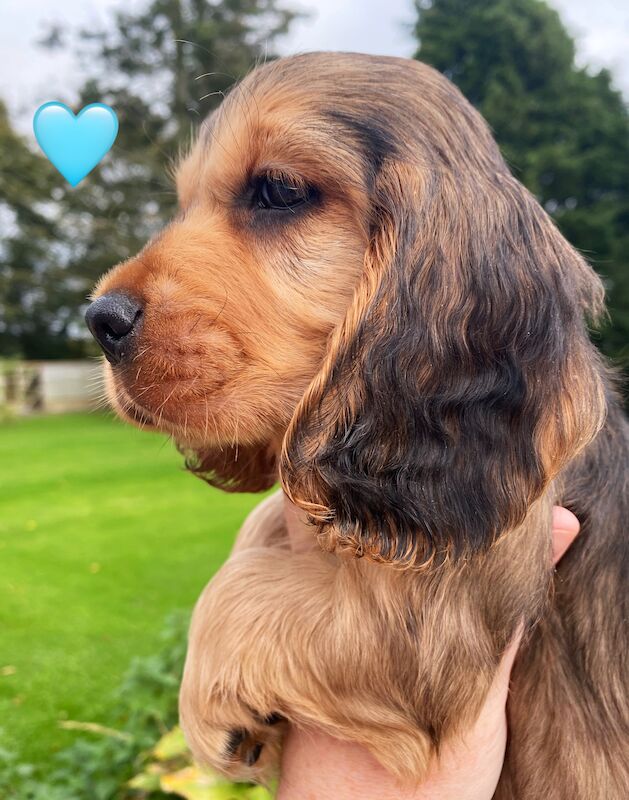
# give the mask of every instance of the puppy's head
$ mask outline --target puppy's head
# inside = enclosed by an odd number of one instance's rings
[[[522,521],[527,510],[561,468],[597,433],[605,411],[596,359],[583,319],[597,315],[603,302],[600,282],[523,187],[510,175],[483,120],[444,77],[415,61],[323,52],[280,60],[253,71],[205,122],[193,150],[178,169],[179,214],[138,256],[114,269],[98,284],[89,322],[107,352],[110,396],[121,414],[135,423],[167,431],[191,457],[191,466],[224,489],[262,489],[281,476],[286,492],[321,524],[325,543],[387,560],[418,560],[443,550],[479,549]]]

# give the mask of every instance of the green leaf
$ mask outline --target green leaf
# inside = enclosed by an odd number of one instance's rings
[[[246,796],[246,800],[274,800],[275,792],[271,792],[263,786],[258,785],[248,788]]]
[[[152,751],[155,758],[159,761],[167,761],[184,755],[189,751],[182,731],[180,727],[176,726],[159,740]]]
[[[162,771],[158,766],[153,764],[148,767],[147,770],[133,777],[127,784],[130,788],[150,792],[160,790],[160,778]]]
[[[189,766],[176,772],[160,776],[160,787],[163,792],[175,794],[188,800],[240,800],[246,798],[247,785],[229,784],[225,780],[215,773],[203,770],[195,766]]]

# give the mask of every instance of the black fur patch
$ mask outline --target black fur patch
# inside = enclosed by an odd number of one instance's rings
[[[386,158],[394,156],[398,149],[391,132],[374,120],[335,110],[327,111],[327,115],[334,123],[340,123],[358,143],[365,156],[367,177],[366,183],[371,189],[376,176],[380,171]]]

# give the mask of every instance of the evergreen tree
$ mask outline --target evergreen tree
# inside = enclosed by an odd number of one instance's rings
[[[575,67],[575,45],[563,26],[558,13],[540,0],[415,0],[418,16],[415,32],[420,43],[415,57],[434,66],[453,81],[489,122],[509,166],[554,217],[567,238],[587,256],[606,282],[611,320],[595,336],[606,353],[625,367],[629,360],[629,115],[621,94],[614,89],[608,70],[595,72]]]
[[[73,354],[72,342],[68,335],[77,303],[74,278],[62,266],[67,257],[60,225],[59,202],[67,191],[60,187],[56,173],[44,157],[30,150],[25,140],[12,129],[5,105],[0,102],[0,264],[0,356],[19,356],[27,354],[32,358],[51,358]]]

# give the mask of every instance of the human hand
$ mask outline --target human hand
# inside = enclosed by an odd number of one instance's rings
[[[477,721],[471,729],[461,736],[444,743],[439,759],[435,761],[421,786],[404,789],[376,760],[365,748],[354,743],[337,740],[318,730],[293,728],[289,731],[284,748],[281,780],[277,800],[321,800],[333,797],[337,800],[466,800],[491,800],[502,769],[507,737],[506,705],[510,674],[520,641],[519,635],[506,650]],[[579,532],[579,523],[575,516],[565,508],[555,507],[553,511],[553,560],[556,565]],[[294,549],[302,550],[312,544],[312,534],[298,510],[287,500],[286,516],[289,534]]]

